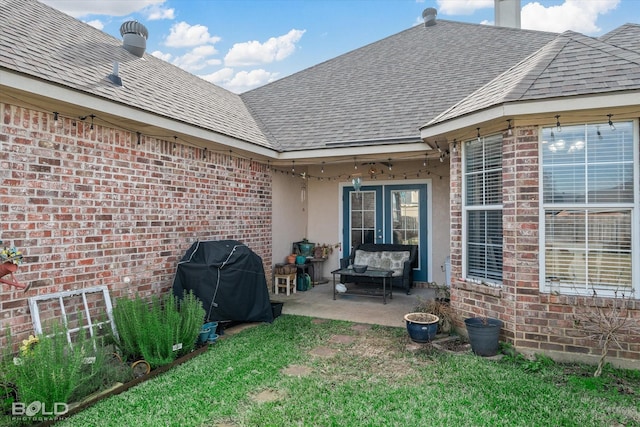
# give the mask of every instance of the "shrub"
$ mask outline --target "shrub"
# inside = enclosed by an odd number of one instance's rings
[[[118,347],[126,360],[135,360],[142,357],[154,368],[172,362],[178,355],[182,355],[192,351],[195,346],[198,333],[204,319],[205,312],[200,301],[191,292],[185,295],[180,302],[172,295],[168,294],[163,297],[153,297],[150,304],[138,296],[134,299],[122,298],[118,300],[113,312],[114,321],[116,325],[117,335],[114,339]],[[175,344],[182,344],[181,348],[174,347]]]

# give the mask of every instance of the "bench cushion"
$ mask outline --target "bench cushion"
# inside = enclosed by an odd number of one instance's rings
[[[393,276],[403,276],[404,262],[410,260],[410,255],[409,251],[378,251],[372,252],[361,250],[356,250],[354,258],[354,265],[366,265],[370,268],[393,271]]]

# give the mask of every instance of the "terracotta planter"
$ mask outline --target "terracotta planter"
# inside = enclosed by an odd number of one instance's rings
[[[18,265],[11,262],[5,262],[0,265],[0,282],[23,290],[26,292],[29,288],[29,286],[24,285],[18,282],[15,278],[13,274],[17,271]],[[10,276],[10,279],[4,279],[3,276]]]
[[[16,272],[18,268],[18,265],[11,262],[5,262],[1,264],[0,265],[0,277],[2,277]]]

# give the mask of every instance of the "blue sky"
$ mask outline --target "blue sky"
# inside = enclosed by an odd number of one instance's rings
[[[494,22],[494,0],[39,0],[120,39],[119,27],[126,20],[137,20],[148,28],[147,52],[161,58],[209,81],[237,93],[246,91],[422,23],[421,12],[428,7],[437,8],[439,19],[490,25]],[[599,36],[625,23],[640,23],[640,0],[522,0],[522,28],[556,32],[571,30],[592,36]]]

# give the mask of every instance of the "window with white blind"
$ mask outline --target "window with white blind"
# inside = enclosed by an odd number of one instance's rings
[[[615,291],[633,292],[633,248],[638,246],[638,182],[638,171],[634,161],[638,156],[634,121],[615,123],[615,130],[606,123],[571,126],[564,126],[560,132],[556,127],[543,128],[541,135],[542,217],[541,230],[543,253],[541,257],[544,261],[541,267],[541,291],[546,292],[575,293],[589,293],[594,290],[604,294]]]
[[[500,134],[482,139],[473,140],[466,143],[464,147],[464,194],[465,250],[465,274],[466,278],[492,284],[500,284],[502,279],[503,251],[502,202],[502,138]]]

